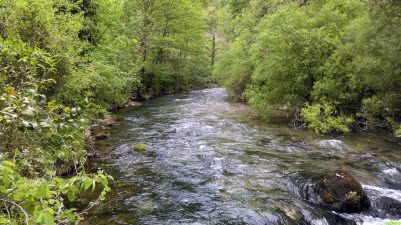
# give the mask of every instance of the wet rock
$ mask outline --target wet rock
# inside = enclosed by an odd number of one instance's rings
[[[122,103],[117,105],[113,105],[111,108],[112,112],[114,110],[122,109],[123,108],[138,107],[142,105],[140,102],[132,101],[131,100],[125,103]]]
[[[98,140],[104,140],[108,138],[108,134],[105,132],[99,132],[99,133],[95,135],[95,139]]]
[[[92,136],[92,132],[90,127],[86,129],[84,133],[86,144],[90,143],[94,141],[94,137]]]
[[[392,216],[397,217],[401,215],[401,202],[389,197],[381,197],[378,202],[378,208],[383,211],[382,213],[387,215],[384,216]]]
[[[105,118],[99,119],[94,120],[95,123],[92,126],[91,124],[91,129],[98,129],[96,128],[104,126],[108,127],[112,127],[117,125],[117,121],[119,121],[119,119],[114,117],[106,116]]]
[[[124,104],[124,107],[138,107],[142,105],[141,103],[133,101],[129,101],[128,103]]]
[[[392,168],[386,169],[382,171],[383,173],[383,175],[381,177],[390,188],[395,189],[400,189],[401,185],[401,176],[400,169],[394,167]]]
[[[117,125],[117,121],[115,119],[111,118],[108,118],[104,120],[104,124],[109,127],[112,127]]]
[[[329,212],[319,209],[314,208],[316,209],[310,209],[313,211],[309,211],[305,209],[302,209],[299,213],[299,222],[298,220],[296,224],[301,225],[327,225],[332,224],[339,225],[337,224],[346,225],[356,225],[358,224],[351,219],[347,219],[335,213]]]
[[[100,126],[96,124],[93,124],[90,128],[91,133],[93,138],[96,140],[104,140],[108,138],[108,133],[106,132],[106,128],[104,126]]]
[[[176,133],[177,129],[175,128],[170,128],[172,129],[168,129],[164,132],[169,133]]]
[[[327,175],[316,183],[308,190],[309,200],[316,204],[320,205],[324,208],[328,210],[333,211],[344,213],[357,213],[367,209],[370,207],[370,202],[360,183],[346,171],[337,170]]]

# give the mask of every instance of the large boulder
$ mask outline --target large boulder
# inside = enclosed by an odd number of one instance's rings
[[[314,203],[318,204],[328,210],[343,213],[357,213],[370,208],[370,202],[361,185],[355,178],[351,176],[348,172],[340,170],[336,170],[323,178],[314,184],[311,189],[309,195]]]

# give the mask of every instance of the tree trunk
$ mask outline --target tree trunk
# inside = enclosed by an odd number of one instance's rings
[[[211,66],[213,67],[215,62],[216,46],[216,34],[213,34],[212,38],[212,42],[211,57]]]

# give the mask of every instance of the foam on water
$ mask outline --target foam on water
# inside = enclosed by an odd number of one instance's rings
[[[318,142],[318,145],[325,148],[332,148],[334,149],[343,151],[350,150],[350,149],[345,143],[340,140],[323,140]]]
[[[370,194],[368,195],[374,196],[389,197],[399,201],[401,201],[401,191],[399,190],[388,189],[375,186],[366,185],[362,185],[363,189],[367,192]],[[400,216],[401,218],[401,215]]]

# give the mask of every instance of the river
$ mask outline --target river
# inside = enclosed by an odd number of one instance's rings
[[[165,96],[144,102],[142,107],[125,109],[118,112],[124,119],[119,125],[111,129],[109,139],[98,143],[99,151],[110,152],[110,157],[94,160],[95,165],[114,177],[116,181],[111,184],[112,191],[104,202],[89,214],[88,224],[244,224],[260,225],[271,224],[383,224],[387,221],[401,221],[401,215],[397,218],[380,218],[367,214],[339,214],[326,211],[307,202],[304,197],[304,187],[331,171],[338,169],[347,170],[359,181],[372,201],[382,196],[388,196],[401,201],[401,147],[390,135],[370,132],[358,133],[335,137],[315,134],[306,129],[292,127],[289,120],[279,117],[267,122],[248,106],[230,101],[224,89],[220,88],[202,90]],[[145,155],[132,151],[130,147],[141,142],[148,146],[149,150]]]

